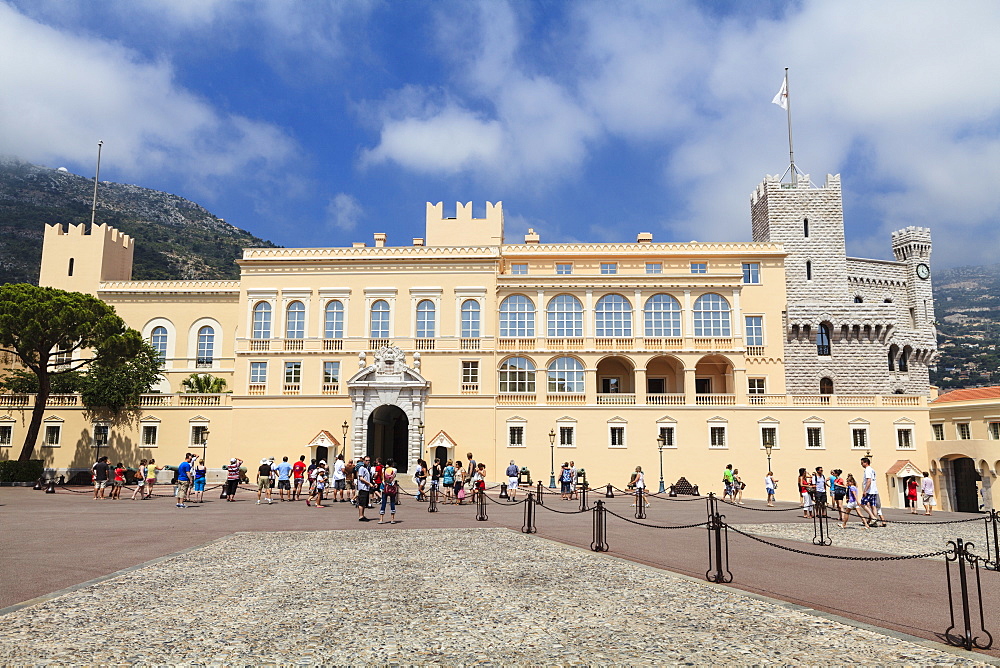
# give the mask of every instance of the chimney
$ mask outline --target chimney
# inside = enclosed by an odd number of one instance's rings
[[[653,237],[651,233],[646,232],[638,233],[636,242],[642,244],[647,244],[652,243]]]
[[[533,228],[529,228],[528,232],[524,238],[524,244],[538,244],[540,241],[540,235],[536,234]]]
[[[379,248],[384,247],[387,237],[387,233],[374,233],[374,245]]]
[[[426,244],[424,238],[413,238],[413,246],[418,247],[422,247]]]

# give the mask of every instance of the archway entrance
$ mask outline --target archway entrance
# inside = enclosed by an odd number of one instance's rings
[[[402,409],[395,405],[384,404],[372,411],[368,419],[366,454],[374,460],[379,457],[384,464],[389,458],[393,459],[399,473],[406,473],[408,468],[408,457],[409,421],[407,416]]]
[[[977,483],[981,479],[976,469],[974,460],[967,457],[952,459],[952,477],[955,485],[954,510],[958,512],[979,512],[979,501]]]

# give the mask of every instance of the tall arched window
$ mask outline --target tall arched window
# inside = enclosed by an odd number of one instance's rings
[[[834,385],[833,380],[827,377],[823,377],[820,381],[820,395],[828,395],[833,394],[834,390]]]
[[[831,355],[831,334],[829,325],[825,324],[821,324],[817,332],[817,337],[816,341],[817,345],[817,354],[823,356],[827,356]]]
[[[568,294],[561,294],[554,297],[548,302],[547,311],[547,332],[549,337],[583,337],[583,306],[577,298]]]
[[[645,302],[644,310],[645,328],[645,337],[681,337],[681,305],[672,295],[662,294],[655,294]]]
[[[371,305],[370,320],[370,337],[376,339],[384,339],[389,338],[389,333],[390,311],[389,304],[384,300],[377,300]]]
[[[260,302],[254,306],[253,313],[253,329],[252,338],[257,339],[267,339],[271,338],[271,305],[267,302]]]
[[[499,392],[504,393],[535,393],[535,366],[529,359],[518,357],[506,359],[499,367]]]
[[[698,298],[695,302],[693,309],[695,336],[701,337],[718,336],[731,337],[730,306],[728,301],[720,295],[715,293],[708,293]]]
[[[422,300],[417,304],[416,319],[416,338],[434,338],[435,334],[435,304],[430,300]]]
[[[535,333],[534,325],[535,317],[535,307],[533,302],[527,297],[523,295],[511,295],[502,301],[500,307],[500,337],[533,337]]]
[[[285,338],[290,339],[303,339],[305,334],[305,307],[303,303],[299,301],[293,301],[288,306],[286,310],[286,331]]]
[[[632,310],[630,302],[622,296],[617,294],[609,294],[600,298],[595,306],[595,337],[632,337]]]
[[[343,304],[338,300],[332,300],[325,305],[324,314],[324,338],[331,339],[338,339],[343,338],[344,310]]]
[[[214,328],[210,326],[204,326],[199,329],[198,335],[196,367],[210,367],[214,359]]]
[[[912,353],[912,348],[909,346],[904,346],[901,354],[899,358],[899,372],[908,372],[908,365],[909,359]]]
[[[155,349],[161,360],[165,360],[167,354],[168,336],[167,329],[162,326],[157,326],[152,330],[150,340],[151,346]]]
[[[888,370],[893,371],[895,370],[896,359],[899,354],[899,347],[895,344],[890,346],[888,353]]]
[[[480,329],[480,306],[479,302],[473,299],[468,299],[463,302],[461,308],[462,327],[461,334],[461,338],[479,338],[481,334]]]
[[[584,378],[584,369],[581,363],[573,357],[562,357],[554,360],[549,364],[547,371],[547,392],[552,393],[585,393]]]

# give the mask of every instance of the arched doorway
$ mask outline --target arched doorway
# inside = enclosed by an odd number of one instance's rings
[[[979,499],[977,483],[981,480],[973,459],[966,457],[961,457],[951,461],[953,482],[955,491],[954,502],[954,510],[958,512],[979,512]]]
[[[384,404],[372,411],[368,419],[366,454],[374,460],[379,457],[384,463],[389,458],[393,459],[399,472],[406,473],[408,468],[408,457],[409,421],[407,416],[402,409],[395,405]]]
[[[325,446],[317,446],[315,452],[315,462],[326,461],[329,463],[329,459],[328,448]]]

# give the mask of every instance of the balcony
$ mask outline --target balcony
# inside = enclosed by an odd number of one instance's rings
[[[599,337],[595,339],[595,348],[598,350],[625,351],[634,349],[635,339],[631,337]]]
[[[732,406],[736,405],[736,394],[707,393],[705,394],[695,394],[695,404],[699,406]]]
[[[323,383],[322,388],[322,395],[334,395],[339,393],[339,383]]]
[[[369,339],[369,350],[377,351],[384,347],[390,346],[390,339]]]
[[[635,405],[635,393],[599,393],[597,396],[597,405],[611,405],[618,406]]]
[[[715,351],[732,350],[734,346],[732,337],[695,337],[693,340],[693,345],[696,350],[710,350]]]
[[[460,341],[460,349],[464,351],[473,350],[480,350],[480,338],[461,338]]]
[[[768,394],[752,394],[748,396],[748,401],[750,405],[765,406],[783,406],[788,405],[788,395]]]
[[[752,345],[748,345],[745,349],[745,355],[749,357],[764,357],[764,346]]]
[[[415,341],[415,346],[416,350],[420,351],[425,350],[435,350],[435,339],[431,338],[416,338]]]
[[[686,395],[682,393],[661,393],[659,394],[647,394],[646,399],[646,405],[655,406],[683,406],[686,402]]]
[[[251,339],[250,342],[250,351],[266,351],[270,350],[270,339]]]
[[[584,338],[580,337],[560,337],[556,338],[547,338],[545,345],[548,350],[582,350],[584,347]]]
[[[283,383],[282,394],[285,395],[299,395],[301,392],[301,383]]]
[[[343,339],[339,338],[332,339],[323,339],[323,351],[338,351],[343,350]]]
[[[479,394],[479,383],[473,383],[462,383],[461,390],[462,395],[475,395]]]
[[[644,349],[648,351],[673,350],[682,349],[684,346],[684,339],[681,337],[656,337],[652,338],[646,338],[642,339]]]
[[[792,405],[797,406],[827,406],[831,404],[831,399],[833,395],[827,394],[822,394],[818,395],[792,395]]]
[[[586,401],[586,395],[582,393],[548,393],[546,396],[546,403],[549,405],[585,405]]]
[[[536,345],[536,338],[502,338],[498,339],[498,349],[502,351],[523,351],[534,350]]]
[[[284,342],[284,351],[300,351],[304,349],[304,339],[286,339]]]
[[[248,388],[248,396],[261,396],[266,395],[266,384],[250,384]]]
[[[536,404],[536,395],[533,393],[506,393],[497,395],[497,405],[520,406],[530,406]]]

